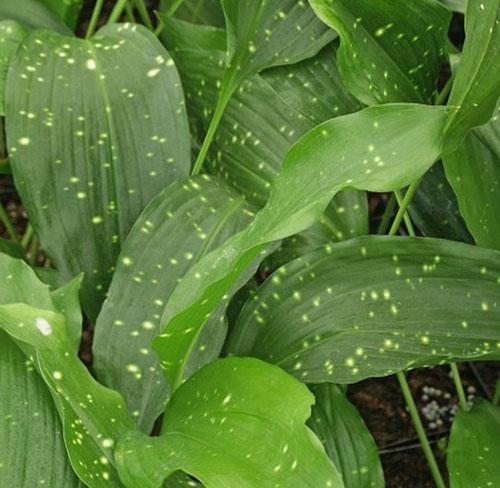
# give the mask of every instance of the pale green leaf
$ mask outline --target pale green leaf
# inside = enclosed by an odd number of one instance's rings
[[[338,64],[342,79],[353,95],[366,104],[413,101],[432,103],[436,90],[437,80],[446,51],[447,31],[451,15],[446,9],[434,0],[420,0],[416,3],[405,0],[356,0],[309,0],[317,15],[328,25],[339,32],[341,43],[338,54]]]
[[[227,349],[231,354],[257,357],[278,365],[304,381],[313,382],[354,383],[369,377],[385,376],[404,370],[462,360],[500,359],[500,303],[499,299],[500,253],[456,242],[432,239],[370,236],[336,244],[302,257],[286,265],[273,274],[243,309],[235,326]]]
[[[240,359],[231,358],[216,361],[202,369],[176,391],[166,410],[161,436],[152,438],[136,433],[130,433],[118,443],[117,456],[121,477],[127,487],[159,488],[167,476],[181,469],[202,481],[207,488],[246,488],[284,486],[291,488],[343,487],[342,480],[316,437],[304,424],[309,416],[314,397],[307,388],[279,369],[254,359]]]
[[[207,317],[219,304],[250,263],[254,262],[267,244],[302,231],[319,219],[332,198],[337,192],[346,187],[375,191],[390,191],[406,186],[423,174],[439,156],[442,145],[442,131],[447,112],[446,108],[406,104],[373,107],[323,123],[300,139],[287,154],[280,175],[275,181],[267,204],[248,227],[197,263],[187,274],[174,291],[166,307],[161,324],[166,333],[155,339],[153,347],[158,352],[170,383],[175,387],[183,380],[186,361],[193,344],[202,330]],[[356,145],[352,144],[354,134],[357,138]]]
[[[464,14],[465,12],[467,0],[439,0],[441,3],[451,10],[457,12]]]
[[[449,471],[451,488],[483,488],[500,486],[500,472],[498,468],[498,461],[500,457],[500,446],[498,441],[500,437],[500,408],[484,400],[476,399],[472,410],[467,411],[460,410],[454,420],[449,441],[447,463]]]
[[[357,410],[348,400],[340,387],[333,384],[322,384],[311,387],[316,399],[315,404],[312,408],[312,414],[308,424],[321,440],[328,454],[342,475],[345,485],[350,488],[384,488],[384,476],[377,447],[370,433]]]
[[[172,181],[188,173],[190,144],[183,94],[176,68],[168,54],[150,32],[138,25],[124,24],[105,27],[90,41],[66,37],[46,31],[35,32],[24,41],[14,57],[8,79],[7,132],[12,168],[21,198],[43,247],[64,279],[68,280],[83,271],[85,275],[82,293],[84,309],[92,318],[96,316],[110,280],[112,270],[124,239],[138,215],[151,199]]]
[[[169,392],[157,359],[150,347],[153,337],[158,333],[161,314],[173,290],[190,268],[206,254],[226,241],[230,236],[243,229],[253,217],[241,196],[217,179],[203,175],[192,179],[178,181],[166,189],[153,200],[136,222],[124,244],[107,298],[96,324],[93,346],[93,366],[100,381],[122,393],[132,414],[143,430],[149,433],[154,422],[163,410]],[[211,319],[211,325],[196,346],[196,354],[190,367],[194,370],[218,356],[226,334],[226,328],[220,324],[220,314]]]

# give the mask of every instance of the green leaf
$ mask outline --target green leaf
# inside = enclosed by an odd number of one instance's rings
[[[451,10],[457,12],[461,13],[465,13],[466,5],[467,0],[439,0],[441,3]]]
[[[332,384],[322,384],[311,387],[316,399],[316,403],[312,408],[312,414],[308,424],[318,436],[325,447],[327,453],[341,473],[346,486],[350,488],[384,488],[384,476],[377,447],[370,433],[357,410],[347,399],[339,386]]]
[[[354,383],[369,377],[379,377],[418,367],[429,366],[461,360],[484,360],[500,358],[499,300],[500,253],[456,242],[432,239],[370,236],[333,245],[305,256],[281,268],[268,280],[242,310],[227,347],[231,354],[257,357],[280,366],[302,380],[312,382]]]
[[[445,154],[454,152],[469,130],[473,128],[487,123],[490,119],[500,94],[500,83],[498,83],[498,67],[500,63],[500,0],[485,0],[483,1],[468,1],[465,19],[466,40],[463,50],[460,63],[456,71],[448,105],[457,109],[451,114],[446,129]],[[453,187],[454,181],[453,175],[459,173],[459,168],[455,167],[452,163],[448,164],[445,157],[444,162],[448,178]]]
[[[170,384],[175,388],[183,380],[186,361],[193,344],[202,330],[207,317],[220,303],[250,263],[254,262],[267,244],[302,231],[318,220],[334,195],[345,187],[376,191],[391,191],[408,185],[423,174],[439,156],[442,144],[442,130],[447,114],[446,108],[404,104],[373,107],[323,123],[300,139],[287,154],[280,176],[276,179],[266,207],[257,214],[253,222],[242,232],[234,236],[195,265],[176,288],[167,304],[161,323],[167,333],[155,339],[153,347],[158,353]],[[357,137],[356,145],[352,144],[354,133]]]
[[[138,219],[124,244],[107,298],[96,324],[93,347],[94,368],[100,381],[122,393],[132,414],[143,430],[149,433],[155,420],[163,410],[168,394],[168,389],[159,365],[158,359],[150,347],[153,337],[158,333],[160,318],[166,303],[175,288],[189,269],[206,254],[226,241],[230,236],[243,229],[253,216],[241,196],[217,179],[205,175],[175,182],[155,198]],[[220,314],[217,314],[196,347],[196,355],[190,369],[195,370],[218,356],[226,335],[226,328],[220,324]]]
[[[0,115],[5,115],[5,86],[7,77],[7,73],[11,57],[13,53],[20,43],[29,32],[18,22],[8,20],[4,20],[0,22]]]
[[[311,5],[319,17],[328,25],[339,32],[341,43],[338,55],[338,66],[344,82],[354,96],[367,105],[390,102],[401,102],[410,101],[431,103],[436,93],[436,84],[446,50],[447,31],[451,15],[446,9],[434,0],[421,0],[417,2],[408,2],[404,0],[383,1],[361,0],[354,2],[347,0],[310,0]]]
[[[498,441],[500,434],[500,408],[484,400],[476,399],[474,407],[469,411],[460,410],[454,420],[449,441],[447,462],[450,476],[450,484],[452,488],[467,488],[474,487],[483,488],[496,486],[500,484],[500,473],[498,469],[498,460],[500,456],[500,447]]]
[[[304,424],[309,416],[314,398],[307,388],[279,369],[254,359],[232,359],[219,360],[203,368],[177,391],[167,407],[161,436],[152,438],[136,433],[130,433],[117,444],[117,458],[122,479],[127,487],[140,486],[158,488],[169,474],[181,469],[203,482],[207,488],[253,488],[261,486],[311,487],[343,487],[342,480],[317,439]]]
[[[186,175],[189,169],[189,135],[182,91],[176,69],[169,55],[152,34],[142,27],[134,24],[105,26],[91,41],[60,36],[47,31],[35,32],[24,41],[12,61],[7,90],[7,134],[13,174],[24,205],[43,247],[64,279],[68,280],[83,271],[85,275],[82,292],[83,308],[91,318],[95,318],[111,278],[111,274],[122,243],[136,218],[150,200],[174,179]]]
[[[179,19],[188,21],[197,24],[210,25],[220,27],[224,27],[225,23],[224,15],[219,0],[184,0],[175,12],[175,17]],[[161,13],[166,12],[177,0],[161,0],[159,11]]]
[[[51,11],[67,25],[73,30],[75,29],[80,11],[82,7],[83,0],[41,0],[41,2],[47,6]]]
[[[22,259],[24,256],[24,249],[20,245],[13,242],[13,241],[0,238],[0,252],[12,257]]]

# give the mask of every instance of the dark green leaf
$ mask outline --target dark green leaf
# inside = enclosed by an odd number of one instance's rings
[[[500,407],[495,406],[488,402],[480,399],[476,399],[474,407],[468,412],[460,410],[453,423],[449,442],[447,463],[449,471],[451,488],[466,488],[475,487],[480,488],[495,487],[500,485],[500,472],[498,468],[498,461],[500,457],[500,446],[498,442],[500,435]]]
[[[0,252],[12,257],[21,259],[24,258],[24,249],[18,244],[6,239],[0,238]]]
[[[314,398],[307,388],[277,368],[253,359],[232,359],[219,360],[203,368],[177,391],[167,407],[161,437],[151,438],[132,432],[118,443],[117,456],[121,476],[127,487],[159,488],[169,474],[181,469],[200,480],[209,488],[252,488],[264,486],[284,486],[292,488],[343,487],[342,480],[315,436],[304,424],[309,416]]]
[[[173,290],[181,280],[189,268],[206,254],[226,241],[230,236],[243,229],[252,217],[242,197],[214,178],[203,175],[193,179],[176,182],[155,198],[138,219],[125,242],[109,291],[109,295],[97,320],[93,346],[94,368],[100,380],[106,385],[122,393],[130,410],[143,430],[149,433],[155,420],[164,409],[168,390],[156,356],[150,349],[152,338],[158,333],[161,314]],[[220,323],[220,315],[216,315],[196,347],[197,354],[189,368],[195,369],[218,356],[227,331]]]
[[[76,25],[81,8],[82,8],[83,0],[41,0],[41,3],[45,4],[51,11],[67,25],[73,30],[76,26]]]
[[[174,291],[166,307],[161,323],[166,332],[155,339],[154,346],[160,357],[170,383],[175,387],[183,380],[185,365],[193,346],[202,330],[207,317],[233,288],[235,283],[250,263],[254,263],[267,244],[302,231],[318,220],[335,194],[346,187],[375,191],[389,191],[406,186],[423,174],[438,157],[442,146],[442,132],[447,112],[446,108],[406,104],[373,107],[323,123],[300,139],[291,149],[285,159],[280,176],[276,179],[267,204],[250,225],[197,263],[187,274]],[[352,144],[354,133],[357,138],[356,145]]]
[[[329,456],[333,461],[342,475],[346,487],[353,488],[384,488],[384,476],[377,447],[370,433],[357,410],[347,399],[339,386],[332,384],[322,384],[311,388],[317,400],[312,408],[312,414],[308,424],[321,440]]]
[[[155,195],[176,178],[187,174],[189,167],[189,137],[183,95],[176,69],[169,55],[149,31],[138,25],[124,24],[105,27],[90,41],[62,36],[46,31],[34,33],[25,40],[14,57],[8,80],[7,133],[12,166],[17,186],[29,216],[43,247],[64,279],[68,280],[83,271],[85,275],[82,297],[84,308],[91,317],[95,318],[108,285],[121,244],[140,212]]]
[[[411,368],[441,364],[459,360],[484,360],[500,358],[500,304],[499,299],[500,253],[456,242],[432,239],[371,236],[333,245],[305,256],[281,268],[271,277],[244,308],[234,329],[227,349],[232,354],[258,357],[278,365],[307,382],[355,383],[369,377],[388,375]]]
[[[365,0],[310,0],[311,5],[319,17],[328,25],[339,32],[341,44],[338,54],[338,65],[343,81],[353,94],[365,104],[412,101],[432,103],[436,90],[436,85],[443,58],[446,52],[447,29],[451,16],[448,10],[433,0],[420,0],[416,3],[405,0],[383,0],[379,1]]]
[[[184,0],[180,6],[175,12],[175,17],[179,19],[185,20],[193,23],[224,27],[225,23],[224,16],[220,3],[220,0]],[[170,7],[177,1],[175,0],[162,0],[159,12],[167,12]]]

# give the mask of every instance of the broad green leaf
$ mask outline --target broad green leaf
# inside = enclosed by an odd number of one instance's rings
[[[439,0],[441,3],[451,10],[457,12],[464,14],[465,12],[467,0]]]
[[[454,152],[470,129],[484,124],[489,121],[500,94],[499,72],[500,58],[500,0],[468,1],[465,19],[466,40],[461,57],[460,63],[456,71],[448,105],[457,109],[450,116],[446,129],[445,154]],[[448,177],[453,187],[454,175],[459,174],[460,167],[448,162],[445,157],[444,162]]]
[[[176,182],[156,197],[137,220],[124,244],[107,298],[96,324],[93,347],[94,368],[100,381],[106,385],[122,393],[130,410],[143,430],[149,433],[155,420],[163,410],[169,392],[157,358],[150,347],[153,337],[158,333],[161,314],[173,290],[190,268],[206,254],[226,241],[230,236],[243,229],[252,216],[243,198],[219,180],[204,175],[195,178]],[[227,331],[217,315],[196,347],[197,354],[191,367],[195,369],[218,356]]]
[[[24,256],[24,249],[20,245],[15,243],[10,240],[5,240],[7,239],[0,238],[0,252],[8,255],[12,257],[22,259]]]
[[[189,169],[189,136],[182,90],[176,69],[169,55],[149,31],[138,25],[125,24],[106,27],[89,41],[61,36],[47,31],[35,32],[24,41],[12,60],[7,89],[7,134],[13,174],[24,205],[43,247],[64,279],[68,280],[83,271],[85,275],[82,292],[83,307],[91,318],[95,318],[111,278],[111,274],[122,243],[136,218],[150,200],[174,179],[186,175]]]
[[[447,464],[450,476],[450,482],[451,488],[469,488],[473,486],[479,488],[493,487],[500,485],[500,472],[498,468],[498,461],[500,457],[500,447],[498,441],[500,434],[500,408],[484,400],[476,399],[472,410],[466,412],[460,409],[453,423],[448,448]]]
[[[18,22],[8,20],[4,20],[0,22],[0,115],[5,115],[5,86],[7,77],[7,73],[11,57],[13,53],[20,43],[29,32]]]
[[[314,398],[307,388],[279,369],[254,359],[238,359],[232,358],[217,361],[203,368],[177,391],[167,406],[161,437],[150,438],[138,433],[131,433],[119,441],[116,454],[122,479],[127,487],[159,488],[168,475],[180,469],[196,477],[208,488],[252,488],[264,486],[309,487],[343,487],[342,480],[316,437],[304,424],[310,414]]]
[[[11,338],[0,330],[0,477],[2,486],[13,487],[46,485],[55,486],[76,487],[78,483],[69,464],[65,451],[61,425],[52,399],[42,380],[35,371],[31,360],[27,358]],[[28,265],[18,260],[0,253],[0,305],[24,301],[44,307],[52,307],[48,289],[36,280]]]
[[[193,23],[200,24],[224,27],[225,23],[224,15],[220,4],[220,0],[184,0],[175,12],[175,17],[179,19],[185,20]],[[162,0],[160,4],[159,13],[167,12],[170,7],[175,4],[177,0]]]
[[[66,35],[71,35],[71,31],[44,5],[39,0],[3,0],[0,3],[0,20],[10,20],[18,22],[28,29],[45,28]]]
[[[83,4],[83,0],[41,0],[41,3],[45,4],[51,11],[67,25],[72,29],[75,29],[79,14]]]
[[[300,139],[287,154],[280,175],[275,181],[268,202],[248,227],[202,259],[191,269],[174,291],[166,307],[161,323],[165,332],[154,340],[153,348],[158,352],[169,382],[175,388],[182,382],[189,353],[203,328],[206,318],[220,303],[250,263],[254,262],[267,244],[302,231],[318,220],[335,194],[345,187],[374,191],[389,191],[406,186],[423,174],[439,156],[442,145],[442,131],[447,112],[446,108],[406,104],[395,104],[373,107],[323,123]],[[357,137],[357,144],[352,144],[353,136]]]
[[[457,196],[460,211],[470,232],[478,245],[499,250],[500,246],[500,104],[489,124],[476,128],[469,132],[464,141],[453,152],[444,155],[444,162],[447,176]]]
[[[308,0],[320,19],[339,33],[341,40],[338,56],[338,67],[344,82],[353,95],[367,105],[390,102],[403,102],[408,101],[432,103],[436,90],[436,84],[446,50],[447,31],[451,16],[448,10],[434,0],[420,0],[416,3],[405,0],[359,0],[354,2],[349,0]]]
[[[278,365],[304,381],[312,382],[354,383],[369,377],[379,377],[414,368],[458,361],[496,359],[500,357],[500,304],[499,299],[500,253],[456,242],[432,239],[371,236],[336,244],[310,254],[288,264],[272,275],[243,309],[235,326],[227,349],[231,354],[257,357]]]
[[[430,169],[424,176],[414,196],[410,205],[410,212],[412,219],[425,236],[443,238],[471,243],[473,240],[469,232],[459,211],[457,200],[454,192],[447,180],[441,162],[439,162]]]
[[[370,433],[357,410],[348,400],[339,386],[332,384],[322,384],[311,387],[317,401],[312,408],[312,414],[308,424],[320,439],[325,447],[327,453],[342,475],[345,485],[350,488],[384,488],[384,476],[377,447]]]

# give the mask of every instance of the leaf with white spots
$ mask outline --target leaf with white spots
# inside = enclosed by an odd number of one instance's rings
[[[120,24],[103,28],[92,40],[63,37],[48,31],[35,32],[24,41],[12,60],[7,86],[7,134],[13,174],[24,205],[43,247],[64,279],[68,280],[81,272],[85,273],[82,291],[83,306],[89,316],[95,319],[111,278],[111,274],[122,244],[136,218],[153,197],[174,180],[187,174],[190,163],[190,142],[182,89],[174,63],[166,51],[150,32],[138,25]]]
[[[83,2],[83,0],[39,0],[44,4],[59,18],[67,25],[73,30],[76,26],[77,22]]]
[[[323,384],[310,387],[316,398],[308,424],[322,442],[325,447],[327,453],[341,473],[346,487],[353,488],[384,488],[384,476],[377,446],[356,408],[349,401],[339,386],[332,384]]]
[[[484,488],[500,486],[500,471],[498,465],[500,457],[500,445],[498,441],[500,437],[500,407],[480,399],[476,399],[473,408],[469,411],[459,411],[453,422],[448,447],[447,462],[450,478],[450,488]]]
[[[309,0],[317,15],[328,25],[339,32],[341,43],[338,54],[338,62],[339,70],[345,84],[358,99],[367,105],[391,102],[418,102],[431,103],[436,93],[437,80],[446,51],[447,32],[451,14],[447,9],[434,0],[420,0],[416,2],[409,2],[405,0]]]
[[[370,236],[332,245],[287,264],[272,275],[243,309],[233,330],[227,350],[234,355],[255,356],[280,366],[302,380],[312,382],[354,383],[369,377],[379,377],[414,368],[448,363],[463,360],[484,360],[500,358],[500,300],[500,253],[452,241],[432,239]]]
[[[163,410],[168,394],[168,389],[156,355],[151,349],[151,341],[159,331],[159,322],[166,303],[175,288],[189,269],[205,255],[223,243],[232,235],[240,231],[249,223],[253,215],[242,197],[220,180],[203,175],[190,179],[179,180],[155,197],[136,222],[124,244],[110,288],[108,297],[97,320],[93,345],[94,368],[100,381],[123,394],[130,411],[143,430],[149,433],[155,420]],[[220,322],[221,315],[217,313],[197,345],[190,369],[193,371],[218,356],[227,332],[225,325]]]
[[[116,456],[121,477],[127,487],[160,488],[167,476],[180,469],[202,481],[207,488],[248,488],[277,486],[291,488],[339,488],[344,486],[339,474],[311,430],[304,425],[310,414],[314,398],[307,388],[278,368],[254,359],[240,359],[232,358],[219,360],[203,368],[176,391],[167,407],[160,437],[150,438],[138,433],[131,433],[119,441]]]
[[[423,174],[439,156],[442,146],[442,131],[447,115],[447,108],[408,104],[395,104],[373,107],[325,122],[302,137],[288,152],[280,174],[275,180],[268,202],[248,227],[199,261],[186,275],[171,296],[161,320],[162,335],[155,338],[153,348],[158,352],[168,380],[174,389],[182,382],[189,353],[203,329],[207,317],[219,304],[221,299],[234,290],[234,285],[248,267],[270,243],[297,233],[307,228],[319,219],[333,197],[342,189],[347,187],[372,191],[391,191],[408,185]],[[356,136],[356,144],[351,143]]]

